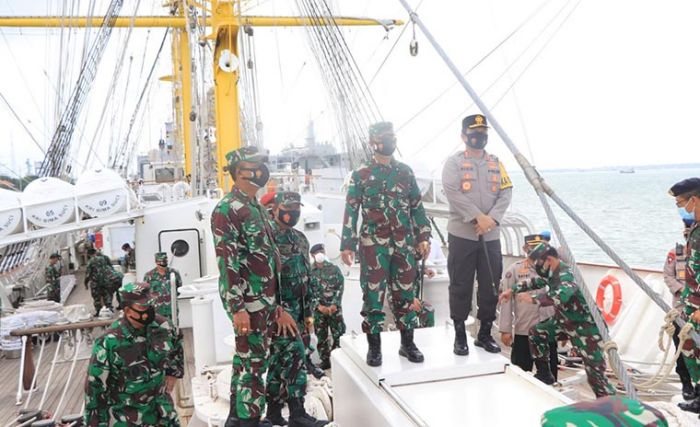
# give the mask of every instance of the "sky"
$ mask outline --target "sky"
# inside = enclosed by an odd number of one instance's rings
[[[575,168],[699,162],[700,146],[695,135],[700,108],[700,59],[697,55],[699,3],[689,0],[666,2],[642,0],[602,1],[532,0],[409,0],[427,26],[459,68],[465,70],[480,62],[466,77],[519,148],[540,169]],[[381,27],[345,28],[344,35],[367,82],[377,73],[370,87],[384,118],[395,123],[402,157],[419,171],[438,173],[444,158],[462,147],[459,136],[461,116],[478,111],[418,28],[419,56],[413,57],[407,52],[413,29],[407,28],[390,57],[386,57],[402,28],[393,28],[388,34]],[[265,146],[273,152],[291,144],[301,145],[309,119],[314,120],[318,140],[337,142],[336,126],[319,74],[302,28],[258,28],[254,34]],[[67,88],[75,79],[76,67],[58,80],[59,64],[69,47],[75,51],[70,61],[77,63],[85,32],[73,29],[71,43],[65,43],[62,56],[59,31],[3,29],[0,42],[0,57],[6,59],[6,66],[0,68],[0,91],[17,112],[43,148],[47,145],[56,122],[56,94],[62,80]],[[162,36],[162,30],[134,30],[127,56],[133,56],[130,73],[125,60],[115,96],[109,103],[103,132],[93,137],[127,30],[115,30],[79,126],[81,130],[73,156],[79,168],[98,166],[106,160],[110,141],[123,139],[135,102]],[[42,152],[0,102],[1,173],[8,167],[23,173],[25,159],[41,160]],[[163,123],[172,118],[170,83],[157,82],[145,110],[137,148],[142,152],[155,147],[163,132]],[[397,0],[330,0],[338,15],[404,19],[408,16]],[[0,15],[42,15],[59,13],[64,2],[59,0],[41,1],[0,0]],[[249,2],[252,14],[296,15],[293,1],[261,0]],[[493,129],[487,149],[498,155],[511,170],[518,167]],[[170,57],[167,45],[155,75],[170,75]],[[139,14],[163,13],[157,2],[141,1]],[[441,92],[451,87],[447,94],[411,121],[406,122]],[[121,15],[132,14],[138,0],[126,0]],[[85,10],[91,2],[67,2]],[[107,0],[96,0],[96,10],[104,10]],[[94,138],[93,152],[87,149]]]

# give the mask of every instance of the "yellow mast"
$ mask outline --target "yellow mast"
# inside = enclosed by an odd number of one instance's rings
[[[207,37],[214,40],[213,72],[215,85],[217,178],[219,187],[226,190],[232,185],[229,175],[223,172],[223,167],[226,163],[225,154],[240,147],[241,142],[239,109],[237,85],[238,70],[226,71],[219,66],[219,61],[223,52],[228,52],[238,57],[237,35],[241,26],[273,27],[319,25],[310,19],[303,17],[241,16],[235,6],[240,1],[228,0],[211,0],[211,10],[205,10],[211,15],[199,23],[210,25],[213,32]],[[154,16],[136,17],[132,22],[132,18],[122,17],[116,19],[114,27],[172,27],[173,79],[174,86],[176,134],[180,135],[184,150],[186,175],[192,173],[193,157],[191,151],[191,123],[189,116],[192,110],[191,85],[191,49],[185,28],[186,22],[183,8],[190,4],[205,9],[191,0],[175,0],[178,4],[179,16]],[[65,18],[59,17],[0,16],[0,27],[60,27],[65,25]],[[378,25],[386,27],[404,24],[399,20],[381,20],[360,18],[337,17],[332,21],[338,26],[374,26]],[[94,27],[102,24],[102,19],[98,17],[75,17],[71,19],[71,27]]]

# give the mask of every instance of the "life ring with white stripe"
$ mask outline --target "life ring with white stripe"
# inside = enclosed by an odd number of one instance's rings
[[[596,297],[596,304],[603,314],[606,323],[611,324],[616,318],[620,311],[622,304],[622,294],[620,284],[617,278],[612,275],[606,275],[601,281],[597,290]],[[612,306],[609,312],[606,311],[605,306],[605,289],[610,286],[612,286],[613,296]]]

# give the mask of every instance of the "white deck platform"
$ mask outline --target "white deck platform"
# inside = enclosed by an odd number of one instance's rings
[[[367,427],[384,426],[502,425],[539,426],[542,413],[549,409],[572,403],[570,399],[536,380],[516,367],[509,366],[509,361],[499,354],[488,353],[470,343],[470,355],[465,357],[456,356],[452,352],[453,329],[445,326],[415,330],[415,340],[427,360],[421,364],[414,364],[398,356],[399,332],[382,333],[383,366],[376,368],[368,367],[365,362],[367,344],[364,336],[341,338],[341,348],[332,353],[335,422],[344,427],[355,426]]]

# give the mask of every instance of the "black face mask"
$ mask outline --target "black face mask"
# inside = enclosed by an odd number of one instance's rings
[[[282,223],[291,227],[295,226],[298,222],[300,217],[300,210],[287,210],[279,209],[278,218]]]
[[[478,132],[469,134],[465,134],[467,141],[466,143],[470,148],[482,150],[487,144],[488,140],[488,136],[486,133]]]
[[[136,321],[145,326],[151,323],[155,320],[155,310],[153,306],[149,306],[146,310],[142,311],[132,308],[130,309],[139,314],[139,318],[133,319]]]
[[[156,265],[166,268],[167,268],[168,264],[168,261],[166,260],[162,261],[160,261],[156,262]]]
[[[393,134],[389,134],[381,137],[381,139],[377,142],[375,142],[375,152],[385,156],[391,156],[396,148],[396,138]]]
[[[247,180],[254,185],[260,188],[264,186],[268,181],[270,176],[270,172],[268,168],[265,164],[261,163],[258,167],[254,168],[249,168],[241,167],[240,170],[244,171],[248,171],[252,173],[252,177],[243,177],[241,178]]]

